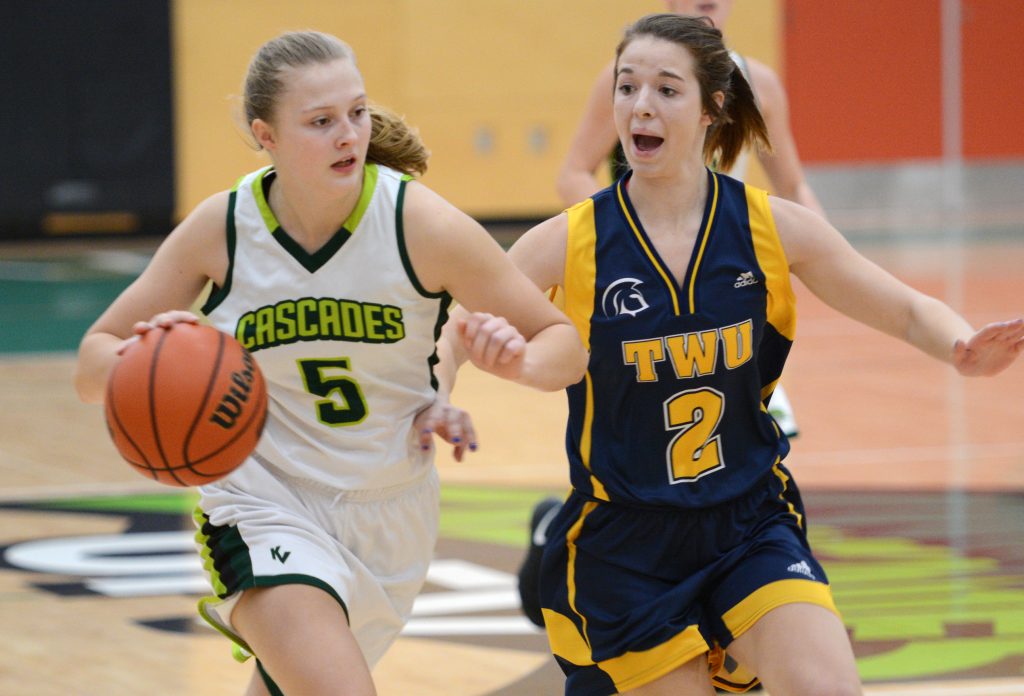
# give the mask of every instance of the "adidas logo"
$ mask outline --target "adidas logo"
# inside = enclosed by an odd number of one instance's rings
[[[805,576],[811,579],[816,579],[814,575],[806,561],[802,560],[800,562],[792,564],[787,567],[787,572],[797,573]]]
[[[742,272],[737,278],[734,284],[735,289],[759,283],[757,279],[751,271]]]

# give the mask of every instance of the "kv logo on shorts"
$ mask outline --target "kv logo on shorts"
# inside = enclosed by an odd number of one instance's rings
[[[643,283],[637,278],[621,278],[608,286],[602,297],[602,307],[606,317],[611,317],[623,315],[635,316],[649,307],[639,288]]]
[[[286,551],[282,553],[279,546],[271,548],[271,555],[274,560],[279,560],[283,565],[287,560],[290,555],[291,551]]]

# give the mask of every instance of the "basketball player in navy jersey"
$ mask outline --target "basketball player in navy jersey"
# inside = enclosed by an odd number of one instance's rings
[[[806,207],[769,194],[707,168],[712,160],[726,168],[746,145],[769,147],[767,130],[748,83],[723,44],[721,33],[705,19],[661,14],[641,18],[628,29],[616,52],[613,110],[616,128],[631,174],[526,233],[509,252],[515,262],[540,287],[564,290],[565,310],[591,352],[585,379],[568,388],[569,412],[566,440],[572,490],[550,525],[541,567],[540,600],[551,649],[566,678],[565,694],[714,694],[714,685],[740,692],[761,681],[769,693],[842,696],[862,693],[854,656],[824,570],[810,549],[799,492],[784,463],[789,443],[766,408],[795,336],[793,274],[830,306],[952,365],[961,375],[996,375],[1024,351],[1024,318],[974,328],[948,306],[907,286],[856,252],[828,222]]]
[[[805,177],[789,122],[789,107],[785,89],[778,75],[764,63],[731,51],[731,56],[750,85],[763,117],[772,147],[771,151],[744,148],[728,167],[712,162],[713,167],[741,181],[746,177],[751,156],[755,156],[767,175],[774,194],[802,204],[825,217],[825,212]],[[591,89],[584,112],[559,171],[556,185],[563,204],[569,206],[599,191],[598,173],[607,164],[613,181],[620,179],[629,169],[616,133],[610,98],[614,84],[614,61],[610,61],[599,73]],[[547,498],[535,505],[530,522],[530,544],[519,570],[519,589],[523,613],[535,624],[542,627],[543,622],[537,596],[536,581],[547,521],[551,519],[559,503],[557,499]],[[664,0],[665,7],[673,13],[690,16],[706,16],[718,28],[724,31],[733,7],[733,0]],[[798,422],[787,394],[780,383],[773,392],[768,409],[786,436],[792,439],[799,434]]]

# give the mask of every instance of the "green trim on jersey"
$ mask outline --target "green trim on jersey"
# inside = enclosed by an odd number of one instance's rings
[[[274,171],[270,168],[262,169],[252,181],[252,192],[260,214],[267,228],[282,247],[310,273],[315,272],[330,260],[351,236],[361,221],[372,199],[378,181],[378,168],[376,164],[365,164],[363,172],[363,183],[359,199],[353,211],[330,240],[314,253],[310,253],[294,240],[280,224],[269,205],[267,195]]]
[[[228,256],[228,265],[225,276],[223,288],[213,283],[209,296],[199,311],[206,316],[215,309],[228,295],[230,291],[234,268],[237,234],[234,214],[237,197],[237,183],[230,193],[227,209],[226,228],[226,240]]]
[[[376,164],[369,163],[364,166],[363,186],[361,194],[355,208],[343,224],[343,227],[351,233],[354,233],[368,208],[377,184],[379,170]]]
[[[285,696],[283,692],[276,684],[269,675],[263,666],[261,661],[257,659],[256,664],[257,669],[270,695],[271,696]]]
[[[425,289],[418,279],[409,256],[406,244],[403,218],[405,193],[407,184],[413,177],[407,174],[402,176],[396,200],[395,213],[396,233],[400,257],[408,278],[415,289],[424,297],[441,300],[434,330],[435,343],[440,338],[441,332],[450,315],[448,311],[452,301],[451,296],[445,291],[434,293]],[[439,360],[436,349],[428,359],[428,367],[430,374],[430,382],[433,389],[437,391],[439,384],[434,369]]]
[[[452,302],[451,296],[445,291],[439,305],[438,316],[434,328],[434,334],[435,346],[440,337],[443,329],[449,317],[449,309]],[[435,391],[439,388],[439,383],[435,373],[434,368],[439,362],[439,357],[436,348],[428,359],[428,368],[430,372],[430,384]]]
[[[343,227],[338,230],[327,243],[311,255],[280,226],[274,232],[274,237],[283,248],[310,273],[314,273],[330,260],[351,236],[350,232]]]
[[[259,172],[253,179],[251,185],[252,191],[262,218],[268,230],[274,233],[280,226],[274,215],[264,194],[265,190],[265,179],[269,182],[266,175],[273,171],[271,167],[267,167],[259,171]]]
[[[443,291],[437,293],[428,291],[420,282],[414,270],[406,245],[403,217],[404,217],[404,201],[407,183],[413,178],[409,174],[402,177],[397,196],[395,210],[395,220],[399,254],[404,268],[411,283],[422,296],[433,299],[444,297],[447,293]]]

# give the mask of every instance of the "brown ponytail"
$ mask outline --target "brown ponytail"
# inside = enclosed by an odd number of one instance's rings
[[[429,153],[417,133],[396,113],[378,104],[371,104],[369,108],[372,125],[367,157],[368,161],[383,165],[411,175],[422,175],[426,172]]]

